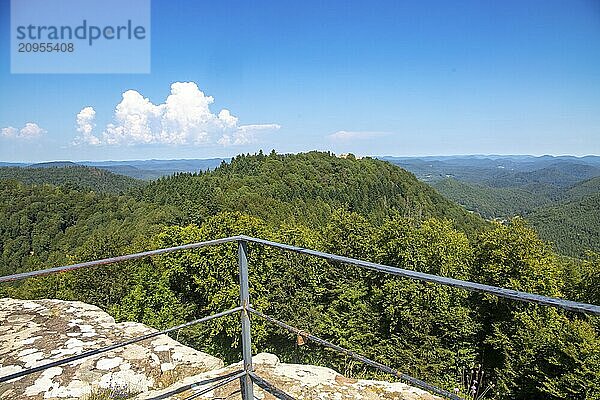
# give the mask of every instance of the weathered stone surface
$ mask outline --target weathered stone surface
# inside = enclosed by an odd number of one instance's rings
[[[0,399],[78,399],[88,394],[94,389],[126,384],[132,391],[139,392],[161,388],[171,384],[174,376],[188,376],[224,367],[223,362],[219,359],[185,346],[162,334],[157,337],[105,353],[23,377],[7,384],[0,384]],[[129,322],[116,324],[114,319],[98,308],[84,303],[55,300],[43,300],[29,301],[4,298],[0,300],[0,377],[18,371],[126,340],[156,331],[142,324]]]
[[[137,394],[136,400],[164,399],[183,399],[213,385],[216,378],[241,369],[240,363],[224,367],[221,360],[183,345],[163,335],[100,355],[88,358],[23,377],[7,384],[0,384],[0,400],[23,399],[27,400],[50,399],[84,399],[92,390],[126,386]],[[0,377],[11,373],[126,340],[156,331],[142,324],[129,322],[116,324],[113,318],[98,308],[84,303],[55,300],[24,301],[4,298],[0,300]],[[281,363],[275,355],[262,353],[253,357],[255,373],[296,399],[340,400],[347,399],[431,400],[439,398],[405,384],[347,378],[328,368],[314,366]],[[202,395],[199,399],[240,399],[238,382],[236,381]],[[271,400],[275,397],[255,386],[255,394],[259,399]]]
[[[331,369],[317,366],[280,363],[278,358],[274,355],[266,353],[260,353],[253,358],[255,373],[263,378],[274,386],[299,400],[337,400],[348,399],[371,400],[381,399],[396,400],[435,400],[440,399],[424,391],[399,382],[393,383],[383,381],[363,380],[358,380],[345,377]],[[169,398],[182,399],[208,388],[216,384],[210,379],[231,373],[241,369],[241,362],[221,369],[188,377],[163,390],[151,391],[138,395],[135,400],[148,400]],[[239,389],[239,382],[233,382],[198,397],[200,399],[240,399],[240,395],[236,393]],[[259,388],[255,384],[255,395],[258,399],[274,400],[275,397]]]

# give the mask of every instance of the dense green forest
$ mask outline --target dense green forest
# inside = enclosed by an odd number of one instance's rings
[[[141,199],[161,204],[174,204],[186,213],[186,222],[201,224],[205,218],[221,211],[240,211],[263,219],[276,225],[286,222],[308,225],[323,224],[334,211],[341,208],[358,213],[377,224],[394,215],[418,219],[429,217],[448,218],[462,231],[475,232],[485,224],[482,219],[467,212],[461,207],[441,196],[429,186],[417,180],[413,174],[382,161],[368,158],[357,160],[353,157],[346,159],[327,153],[313,152],[295,155],[283,155],[272,153],[268,156],[261,153],[254,155],[241,155],[211,172],[192,174],[186,173],[160,179],[151,183],[139,191]]]
[[[141,187],[144,182],[128,177],[115,174],[101,169],[90,167],[73,165],[66,167],[51,167],[45,168],[39,167],[33,168],[11,167],[0,167],[0,180],[14,179],[29,184],[49,184],[87,191],[93,191],[101,193],[124,193],[135,187]]]
[[[432,185],[445,196],[484,217],[490,219],[509,219],[516,216],[521,216],[530,222],[544,240],[551,242],[557,252],[563,255],[573,257],[584,257],[587,251],[600,251],[600,177],[596,177],[559,190],[546,185],[525,188],[521,187],[494,187],[459,181],[453,178],[447,178]]]
[[[129,196],[98,193],[48,185],[26,185],[16,180],[0,180],[0,274],[4,275],[38,269],[63,263],[69,263],[85,251],[88,258],[95,258],[105,249],[112,248],[117,252],[127,251],[129,248],[144,247],[148,244],[145,238],[160,231],[162,227],[181,222],[177,208],[140,202]]]
[[[534,210],[543,204],[551,203],[552,199],[544,191],[541,193],[533,193],[522,188],[497,188],[475,183],[464,182],[453,178],[446,178],[436,182],[432,186],[447,198],[456,202],[462,205],[467,209],[475,212],[485,218],[491,219],[498,218],[509,218],[518,215],[523,215]]]
[[[388,161],[408,168],[416,174],[419,179],[430,184],[442,195],[484,218],[505,221],[519,215],[531,223],[545,241],[551,242],[557,252],[568,257],[584,257],[587,251],[600,251],[598,236],[600,229],[600,207],[597,196],[600,192],[600,157],[550,157],[512,156],[466,157],[454,157],[392,159]]]
[[[510,218],[518,215],[528,217],[529,214],[542,208],[555,208],[559,214],[562,207],[565,215],[569,215],[570,211],[567,204],[588,198],[600,193],[600,177],[590,178],[563,188],[557,188],[551,185],[536,184],[530,184],[525,187],[494,187],[483,184],[461,181],[455,178],[445,178],[432,183],[432,186],[444,196],[462,205],[467,209],[475,212],[488,219],[499,218]],[[553,223],[553,227],[560,229],[560,224]]]
[[[539,208],[527,215],[527,218],[543,238],[553,243],[557,250],[562,254],[574,257],[584,256],[586,251],[593,250],[597,252],[600,248],[600,191],[590,195],[582,196],[573,200],[562,201],[558,203]]]
[[[167,177],[121,195],[46,185],[30,185],[11,180],[0,180],[0,242],[2,274],[16,272],[239,234],[245,234],[434,274],[587,302],[600,304],[600,255],[590,253],[580,259],[563,259],[519,217],[505,224],[487,222],[449,201],[407,172],[384,161],[335,157],[329,153],[312,153],[293,155],[242,155],[210,172]],[[479,384],[489,399],[600,399],[600,321],[596,318],[475,294],[467,291],[378,274],[353,267],[250,245],[251,300],[255,308],[407,373],[451,390],[469,391],[461,383],[465,374],[481,363],[486,376]],[[237,302],[237,253],[233,243],[112,266],[67,273],[0,287],[0,295],[30,298],[47,297],[82,300],[100,306],[120,320],[134,320],[162,328],[233,307]],[[297,346],[294,338],[259,320],[252,320],[255,351],[273,351],[286,361],[327,365],[349,375],[390,378],[314,345]],[[239,321],[234,316],[184,330],[177,339],[232,362],[239,360]]]
[[[600,176],[591,179],[582,181],[568,188],[564,193],[561,200],[571,201],[580,199],[587,196],[594,195],[600,193]]]

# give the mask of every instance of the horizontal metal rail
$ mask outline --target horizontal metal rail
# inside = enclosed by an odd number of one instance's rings
[[[18,378],[50,368],[66,364],[85,358],[100,354],[135,343],[178,330],[197,324],[205,322],[241,311],[244,308],[240,306],[232,309],[208,316],[163,330],[134,338],[127,341],[115,344],[101,348],[92,350],[76,355],[49,363],[26,369],[20,371],[6,376],[0,377],[0,383],[6,382]]]
[[[279,389],[271,384],[255,373],[249,370],[248,374],[252,379],[253,382],[266,391],[275,397],[282,400],[296,400],[295,398],[289,395],[280,389]]]
[[[190,400],[195,399],[218,388],[234,381],[243,377],[247,375],[247,371],[242,370],[234,375],[228,375],[224,376],[222,380],[214,385],[204,389],[200,390],[189,396],[183,399],[186,400]]]
[[[336,351],[363,363],[373,367],[398,378],[424,390],[440,395],[453,400],[464,400],[455,394],[436,387],[418,379],[402,373],[390,367],[372,360],[357,353],[325,340],[285,323],[258,311],[251,307],[247,307],[249,312],[295,334]]]
[[[0,277],[0,283],[5,282],[16,281],[34,277],[52,274],[103,265],[108,265],[126,261],[129,261],[162,254],[217,245],[236,241],[239,237],[229,237],[220,239],[201,242],[166,248],[148,251],[126,255],[91,261],[65,266],[56,267],[47,269],[22,273],[5,276]]]
[[[489,293],[497,296],[514,300],[533,303],[565,309],[570,311],[586,313],[600,316],[600,305],[596,305],[572,301],[503,288],[467,281],[414,271],[337,255],[247,236],[240,235],[230,237],[144,252],[98,260],[71,265],[5,276],[0,277],[0,283],[20,280],[28,278],[102,265],[106,265],[148,257],[182,250],[199,248],[244,240],[250,242],[301,254],[313,256],[335,262],[353,265],[372,270],[426,282],[430,282],[477,292]]]
[[[251,237],[241,236],[241,239],[254,243],[259,244],[292,252],[313,256],[335,262],[358,266],[367,269],[386,273],[394,275],[468,290],[473,291],[493,294],[497,296],[514,300],[539,304],[564,309],[571,311],[591,314],[600,315],[600,306],[529,293],[472,282],[439,276],[390,266],[322,252]]]

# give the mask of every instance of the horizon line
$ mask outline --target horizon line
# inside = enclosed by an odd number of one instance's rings
[[[477,153],[448,154],[406,155],[393,155],[389,154],[383,155],[363,155],[351,152],[336,152],[324,150],[308,150],[310,151],[290,152],[282,152],[277,154],[283,155],[309,153],[313,151],[322,152],[329,152],[335,155],[340,155],[351,154],[361,157],[368,157],[377,159],[392,158],[412,159],[441,157],[448,158],[471,157],[502,157],[506,158],[513,157],[530,157],[535,158],[550,157],[555,158],[568,157],[575,158],[600,157],[600,154],[529,154],[525,153],[521,154]],[[65,162],[76,163],[124,162],[170,161],[188,161],[211,160],[230,160],[236,156],[248,154],[254,155],[259,153],[258,151],[253,153],[240,153],[233,156],[225,157],[185,158],[164,158],[166,159],[154,158],[117,159],[83,160],[57,159],[29,161],[24,160],[20,161],[6,161],[0,160],[0,163],[9,164],[32,164],[55,163]],[[264,150],[262,154],[269,155]]]

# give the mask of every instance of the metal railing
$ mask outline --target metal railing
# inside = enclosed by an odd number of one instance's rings
[[[254,400],[253,384],[257,385],[278,398],[287,400],[294,398],[272,385],[254,372],[252,362],[250,314],[263,319],[281,328],[338,352],[409,383],[414,386],[453,400],[462,400],[457,395],[413,377],[311,334],[262,313],[251,306],[249,295],[248,259],[247,244],[252,243],[282,250],[316,257],[333,262],[348,264],[371,270],[426,282],[490,294],[518,301],[527,302],[594,315],[600,315],[600,306],[539,295],[408,270],[386,265],[374,263],[252,237],[242,235],[109,258],[65,266],[5,276],[0,277],[0,283],[9,282],[96,266],[106,265],[184,250],[199,248],[234,242],[238,243],[238,259],[240,294],[239,306],[232,309],[198,319],[160,331],[137,337],[126,341],[26,369],[0,377],[0,382],[5,384],[15,379],[53,367],[62,365],[81,359],[98,355],[125,346],[238,312],[240,313],[241,327],[242,359],[243,368],[212,380],[216,384],[194,393],[184,400],[193,399],[224,385],[239,379],[242,398],[248,400]]]

